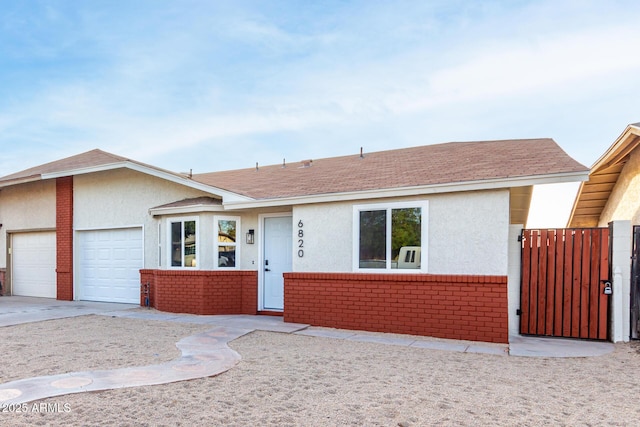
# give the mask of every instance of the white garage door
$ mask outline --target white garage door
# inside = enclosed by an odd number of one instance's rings
[[[12,277],[13,295],[56,298],[56,236],[55,232],[30,232],[12,234]]]
[[[143,245],[141,228],[120,229],[85,231],[78,232],[78,249],[79,259],[77,272],[78,290],[78,299],[83,300],[128,303],[140,303],[140,275],[139,271],[143,266]]]

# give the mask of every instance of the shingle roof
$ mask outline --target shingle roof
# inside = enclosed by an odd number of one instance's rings
[[[0,178],[0,186],[8,186],[16,183],[40,179],[42,175],[49,174],[63,173],[93,168],[107,167],[111,165],[127,163],[133,165],[137,165],[150,170],[158,171],[182,178],[186,175],[166,170],[120,156],[103,151],[99,149],[95,149],[90,151],[55,161],[31,168],[9,175]]]
[[[550,138],[473,142],[456,142],[377,152],[353,155],[315,160],[307,168],[301,163],[265,166],[254,168],[193,175],[194,180],[256,199],[266,199],[420,186],[580,172],[585,172],[589,169],[571,158]]]
[[[257,170],[253,168],[193,175],[191,182],[259,200],[376,190],[416,187],[443,184],[468,183],[515,178],[587,172],[587,168],[571,158],[550,138],[472,142],[456,142],[369,153],[314,160],[306,166],[302,163],[289,163],[284,167],[280,165],[262,166]],[[22,182],[41,179],[43,175],[69,172],[123,163],[141,165],[151,171],[161,171],[184,180],[184,175],[164,170],[96,149],[91,151],[35,167],[0,178],[0,186],[13,185]]]
[[[108,153],[98,149],[94,150],[59,160],[48,163],[28,169],[0,178],[0,182],[18,180],[27,178],[40,176],[44,174],[99,166],[121,162],[129,160],[123,157]]]

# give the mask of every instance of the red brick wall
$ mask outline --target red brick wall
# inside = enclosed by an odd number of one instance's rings
[[[444,338],[503,343],[508,343],[507,276],[377,274],[343,273],[285,273],[284,320],[288,322],[305,323],[318,326],[358,330],[411,334]]]
[[[56,222],[57,258],[56,263],[57,285],[57,300],[73,300],[73,177],[63,177],[56,180]]]
[[[159,310],[169,312],[198,314],[202,315],[223,314],[257,314],[257,271],[217,271],[195,270],[191,271],[181,270],[155,270],[143,269],[141,273],[141,283],[150,283],[151,289],[151,306]],[[144,305],[144,296],[141,292],[141,305]]]

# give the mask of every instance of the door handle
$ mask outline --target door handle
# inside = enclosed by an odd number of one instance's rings
[[[265,271],[267,272],[272,271],[268,268],[265,268],[264,272]]]

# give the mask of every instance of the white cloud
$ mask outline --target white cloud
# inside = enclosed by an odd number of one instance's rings
[[[45,78],[46,84],[27,101],[14,101],[9,127],[14,134],[22,133],[22,140],[52,141],[82,150],[97,147],[142,160],[205,146],[212,150],[228,148],[229,140],[282,152],[287,140],[322,148],[323,156],[337,155],[348,143],[370,149],[393,148],[460,138],[481,139],[485,136],[523,137],[515,123],[530,114],[530,104],[535,101],[543,113],[558,116],[554,103],[565,106],[579,93],[589,103],[614,80],[622,86],[621,74],[632,74],[640,68],[640,57],[634,54],[640,30],[620,18],[620,12],[602,17],[579,3],[553,2],[530,2],[521,7],[496,4],[478,6],[461,3],[407,3],[402,6],[378,4],[361,11],[362,3],[351,3],[337,11],[301,6],[291,16],[257,3],[242,11],[242,6],[199,6],[193,10],[150,8],[144,20],[130,13],[117,23],[118,12],[84,12],[81,36],[68,37],[85,55],[96,47],[97,66],[56,78]],[[538,136],[556,136],[548,121],[535,128]],[[573,14],[586,24],[555,25]],[[563,12],[549,21],[550,11]]]
[[[587,83],[613,79],[618,74],[640,69],[640,56],[632,54],[640,37],[640,27],[617,27],[577,33],[552,35],[533,40],[513,40],[505,42],[497,42],[476,52],[466,49],[460,53],[459,65],[438,69],[428,77],[428,84],[417,88],[413,96],[399,99],[394,102],[392,110],[398,112],[421,110],[454,103],[474,102],[481,100],[493,102],[501,98],[513,98],[524,95],[547,93],[551,96],[559,90],[573,92],[583,90]]]

